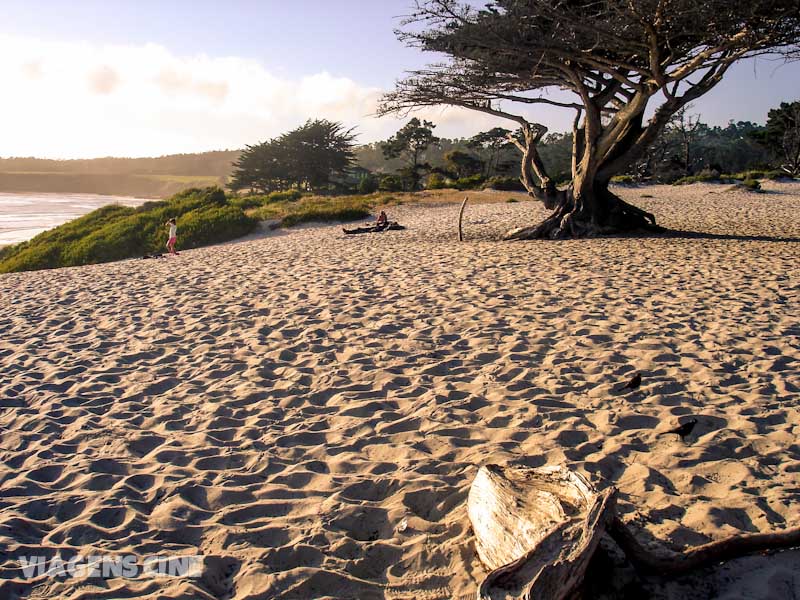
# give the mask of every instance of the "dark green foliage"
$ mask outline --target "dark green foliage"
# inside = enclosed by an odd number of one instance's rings
[[[761,192],[762,191],[761,185],[758,180],[754,179],[745,179],[740,185],[740,187],[749,191]]]
[[[423,173],[431,169],[430,163],[424,162],[426,149],[438,143],[439,139],[433,135],[434,123],[427,121],[421,121],[417,118],[412,118],[409,122],[383,144],[382,148],[385,158],[402,158],[406,166],[398,171],[401,177],[407,182],[409,191],[414,191],[418,190]]]
[[[489,179],[486,183],[485,187],[496,190],[503,191],[526,191],[525,187],[518,178],[508,177],[497,177],[497,176]]]
[[[370,216],[369,209],[355,206],[335,207],[320,206],[315,208],[310,208],[302,212],[291,213],[281,219],[281,226],[288,227],[308,222],[330,222],[347,221],[365,218]]]
[[[428,177],[425,187],[430,190],[440,189],[444,189],[450,187],[451,185],[445,177],[439,173],[431,173]]]
[[[382,150],[386,141],[369,143],[355,148],[356,160],[359,166],[374,173],[383,174],[392,173],[406,165],[404,158],[387,158]],[[437,143],[428,147],[425,152],[424,160],[434,167],[443,168],[445,164],[444,155],[451,150],[469,151],[464,140],[440,138]]]
[[[377,177],[370,173],[365,173],[360,177],[357,189],[358,193],[363,194],[369,194],[378,191],[379,187],[379,181]]]
[[[246,210],[262,206],[264,196],[252,195],[230,198],[229,203],[234,206],[242,210]]]
[[[355,136],[352,129],[345,130],[343,124],[322,120],[308,120],[304,125],[277,138],[252,146],[247,146],[235,163],[230,186],[234,190],[248,189],[264,192],[297,189],[320,193],[331,192],[335,186],[334,180],[344,177],[354,162],[354,144]]]
[[[800,177],[800,100],[790,103],[782,102],[779,107],[769,111],[766,126],[762,131],[754,132],[753,137],[759,144],[769,152],[774,163],[783,171],[784,175],[794,177]]]
[[[41,234],[26,242],[7,248],[0,258],[0,272],[24,271],[105,262],[138,256],[163,249],[167,235],[165,221],[176,216],[178,228],[178,249],[184,249],[225,241],[248,234],[256,227],[257,221],[245,215],[241,206],[228,201],[223,191],[218,188],[194,189],[175,195],[168,201],[149,202],[137,208],[109,205]]]
[[[705,170],[696,175],[683,177],[673,182],[674,185],[682,185],[696,183],[718,183],[723,182],[720,172],[713,170]]]
[[[286,191],[272,192],[265,197],[267,202],[294,201],[298,200],[303,197],[303,193],[298,190],[288,190]]]
[[[458,179],[478,175],[483,176],[484,162],[469,153],[458,150],[452,150],[444,155],[446,166],[449,171]]]
[[[486,177],[492,177],[497,171],[501,161],[501,156],[513,150],[513,146],[508,137],[512,132],[506,128],[496,127],[485,132],[481,132],[469,139],[466,143],[467,147],[478,155],[482,169],[482,174]]]
[[[255,221],[249,217],[239,208],[232,206],[211,206],[202,210],[195,210],[185,214],[177,221],[182,241],[180,247],[186,249],[217,243],[243,236],[253,231],[255,227]]]
[[[473,176],[457,179],[454,183],[454,187],[460,190],[477,189],[482,189],[484,186],[485,178],[481,175],[473,175]]]
[[[379,183],[379,191],[398,192],[404,190],[404,184],[403,180],[399,177],[392,175],[387,175],[382,177]]]
[[[684,123],[677,121],[669,124],[659,138],[652,145],[643,159],[632,167],[628,174],[639,180],[646,180],[669,183],[703,181],[709,181],[709,175],[715,171],[719,174],[723,172],[735,173],[754,169],[768,164],[769,158],[767,151],[755,141],[763,127],[750,122],[732,122],[724,127],[711,127],[699,121],[694,121],[692,129],[687,128]]]

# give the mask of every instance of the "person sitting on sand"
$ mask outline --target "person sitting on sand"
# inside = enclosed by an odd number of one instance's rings
[[[374,225],[370,225],[349,230],[343,227],[343,232],[350,235],[355,234],[378,232],[382,232],[386,230],[403,230],[405,227],[396,222],[390,222],[385,211],[381,210],[379,215]]]
[[[170,218],[165,225],[169,228],[168,240],[166,246],[170,253],[171,254],[179,254],[175,249],[177,229],[176,220],[175,218]]]

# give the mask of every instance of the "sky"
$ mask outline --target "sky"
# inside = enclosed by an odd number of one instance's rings
[[[0,0],[0,73],[4,85],[0,98],[0,157],[85,158],[103,156],[146,156],[238,148],[274,137],[312,118],[328,118],[356,128],[361,144],[388,138],[405,122],[400,117],[375,117],[376,101],[406,72],[438,58],[404,46],[393,34],[413,6],[411,0],[209,0]],[[761,59],[736,65],[717,88],[693,104],[693,112],[712,125],[724,125],[730,120],[748,120],[763,123],[771,106],[800,98],[800,63],[787,64]],[[430,108],[416,115],[436,122],[436,134],[443,137],[465,137],[498,125],[513,128],[515,124],[475,112],[449,108]],[[537,109],[535,120],[558,132],[570,129],[573,116],[571,111]]]

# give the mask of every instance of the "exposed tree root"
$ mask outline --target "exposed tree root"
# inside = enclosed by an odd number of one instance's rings
[[[700,568],[747,555],[766,551],[791,548],[800,546],[800,527],[772,533],[744,534],[713,542],[678,553],[667,555],[656,554],[642,546],[631,531],[617,515],[612,521],[607,531],[624,552],[635,568],[642,573],[653,573],[663,575],[679,575]]]
[[[612,486],[600,492],[584,477],[561,466],[530,467],[514,466],[484,465],[479,470],[471,486],[467,502],[467,512],[475,532],[477,554],[490,571],[479,585],[478,596],[480,600],[518,600],[538,598],[561,600],[572,598],[582,585],[589,562],[596,551],[601,536],[609,534],[639,573],[670,577],[728,560],[759,552],[800,547],[800,527],[777,532],[739,535],[680,552],[651,550],[644,547],[620,517],[616,505],[617,490]]]
[[[598,190],[602,208],[596,208],[594,212],[576,206],[571,194],[564,195],[552,214],[539,224],[510,230],[503,238],[509,240],[552,239],[578,238],[637,233],[664,233],[665,229],[657,225],[654,215],[628,203],[606,190]]]

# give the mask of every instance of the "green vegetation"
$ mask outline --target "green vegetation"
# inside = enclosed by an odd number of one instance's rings
[[[459,178],[454,182],[453,187],[460,190],[465,190],[482,189],[484,186],[485,178],[479,174],[467,177]]]
[[[254,146],[247,146],[235,163],[230,185],[233,190],[253,190],[265,192],[301,189],[321,193],[329,193],[337,190],[354,162],[354,135],[352,130],[345,130],[341,123],[324,120],[309,120],[306,124],[275,139],[266,141]]]
[[[723,181],[719,172],[715,171],[705,170],[696,175],[682,177],[676,180],[672,185],[683,185],[697,183],[721,183]]]
[[[251,233],[257,225],[256,219],[246,215],[242,208],[229,201],[221,189],[212,187],[203,189],[193,188],[176,195],[166,201],[149,202],[136,208],[113,205],[107,206],[41,234],[26,242],[5,248],[0,251],[0,273],[72,266],[113,261],[163,250],[166,239],[165,221],[176,216],[179,234],[178,249],[186,249],[230,240]]]
[[[741,188],[750,191],[759,192],[763,192],[761,185],[759,181],[755,179],[746,179],[738,186]]]
[[[413,191],[418,190],[423,174],[431,171],[431,164],[425,160],[427,148],[439,144],[439,139],[433,135],[434,123],[427,121],[421,121],[417,118],[413,118],[381,146],[385,159],[402,159],[404,166],[397,171],[403,183],[402,189]]]
[[[752,170],[735,173],[721,173],[711,170],[705,170],[696,175],[683,177],[674,182],[674,185],[680,185],[696,183],[735,183],[741,181],[755,181],[764,179],[775,180],[786,178],[787,174],[783,172],[774,170]]]
[[[428,177],[426,183],[426,189],[430,190],[445,189],[452,185],[442,174],[438,173],[431,173]]]
[[[386,175],[380,179],[378,190],[382,191],[395,192],[404,191],[404,183],[402,178],[398,176],[392,175]]]
[[[496,176],[491,178],[486,182],[485,187],[500,191],[526,191],[525,187],[518,178],[510,177],[500,177]]]
[[[629,175],[619,175],[611,177],[611,182],[613,183],[625,185],[630,185],[635,183],[633,176]]]
[[[248,215],[259,220],[273,220],[283,227],[289,227],[308,222],[330,222],[355,220],[369,217],[373,208],[379,205],[384,205],[397,202],[394,197],[379,194],[354,196],[304,196],[298,200],[286,199],[274,199],[275,194],[253,197],[261,200],[261,206],[248,211]]]
[[[769,111],[766,126],[754,136],[758,143],[768,151],[773,164],[779,166],[783,176],[800,177],[800,100],[790,103],[782,102],[778,107]]]

